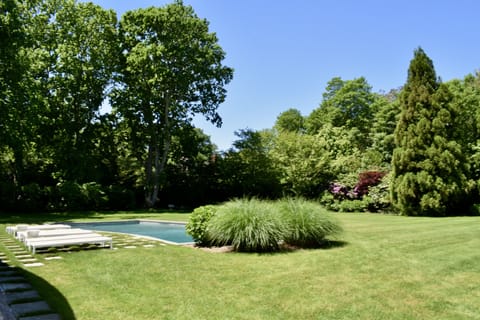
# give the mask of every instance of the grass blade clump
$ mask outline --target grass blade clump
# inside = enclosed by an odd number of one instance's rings
[[[284,234],[284,225],[280,215],[276,211],[274,207],[271,203],[254,199],[238,199],[227,203],[219,207],[216,214],[210,221],[208,228],[208,234],[213,243],[217,245],[232,245],[234,250],[246,252],[269,252],[279,250],[279,243],[282,239]]]
[[[303,199],[293,198],[287,198],[278,203],[281,214],[286,224],[286,231],[284,237],[284,241],[289,244],[304,247],[316,247],[323,244],[326,240],[326,236],[336,236],[342,232],[342,227],[335,217],[324,209],[317,203]]]

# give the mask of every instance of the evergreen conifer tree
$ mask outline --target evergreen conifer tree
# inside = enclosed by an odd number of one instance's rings
[[[417,215],[440,216],[455,214],[463,214],[469,188],[472,184],[468,179],[468,165],[463,156],[461,146],[455,139],[456,121],[457,112],[451,103],[452,97],[446,85],[441,84],[437,78],[432,61],[420,47],[414,53],[414,57],[410,64],[407,81],[400,96],[401,115],[395,130],[395,148],[392,161],[393,179],[391,196],[393,205],[404,215]]]

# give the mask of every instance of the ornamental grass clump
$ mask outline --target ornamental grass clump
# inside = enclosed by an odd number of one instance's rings
[[[272,203],[255,199],[238,199],[227,203],[219,207],[216,213],[209,222],[208,229],[208,234],[213,244],[221,246],[224,245],[232,245],[235,251],[250,252],[272,252],[280,249],[280,242],[283,238],[285,227],[280,215],[276,210]]]
[[[306,247],[316,247],[321,245],[327,241],[326,237],[336,236],[342,232],[342,228],[340,224],[334,216],[326,211],[317,203],[303,199],[297,199],[290,198],[280,201],[278,204],[283,219],[286,224],[286,230],[283,239],[286,243],[297,246]]]

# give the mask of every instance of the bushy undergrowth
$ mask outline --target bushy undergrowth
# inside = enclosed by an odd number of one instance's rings
[[[305,247],[314,247],[322,244],[327,236],[334,236],[342,233],[342,228],[336,219],[318,204],[313,202],[302,199],[289,199],[281,200],[278,204],[287,227],[283,240],[287,243],[294,245]]]
[[[268,252],[278,250],[285,231],[284,223],[272,203],[255,199],[238,199],[227,203],[219,207],[216,214],[211,218],[208,228],[208,235],[214,245],[232,245],[235,251],[252,252]]]
[[[377,171],[367,171],[360,174],[356,185],[352,188],[339,182],[332,183],[328,191],[324,192],[320,199],[320,203],[329,210],[343,212],[361,212],[365,211],[374,212],[389,212],[391,205],[391,201],[389,192],[389,188],[391,176],[387,174]]]
[[[217,211],[217,207],[212,205],[208,205],[206,206],[202,206],[197,208],[191,213],[189,221],[186,226],[186,232],[192,236],[195,241],[197,245],[206,246],[210,245],[210,240],[207,233],[207,228],[210,221]]]
[[[305,247],[314,247],[323,243],[328,236],[336,236],[343,230],[337,220],[317,203],[301,199],[290,198],[274,202],[251,199],[238,199],[216,207],[210,206],[197,208],[193,213],[187,226],[187,232],[201,245],[232,245],[234,250],[246,252],[268,252],[280,250],[282,242],[293,245]]]

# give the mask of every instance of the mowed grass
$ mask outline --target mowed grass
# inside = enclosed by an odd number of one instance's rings
[[[292,251],[272,254],[226,253],[213,253],[187,247],[159,246],[152,248],[83,251],[60,254],[64,259],[48,261],[43,267],[27,269],[32,279],[49,303],[64,313],[73,312],[75,319],[398,319],[480,319],[479,305],[480,297],[480,217],[428,218],[413,218],[385,215],[361,214],[337,214],[345,231],[330,248]],[[175,220],[185,220],[186,215],[172,215],[168,217]],[[149,218],[166,219],[166,215],[158,214]]]

